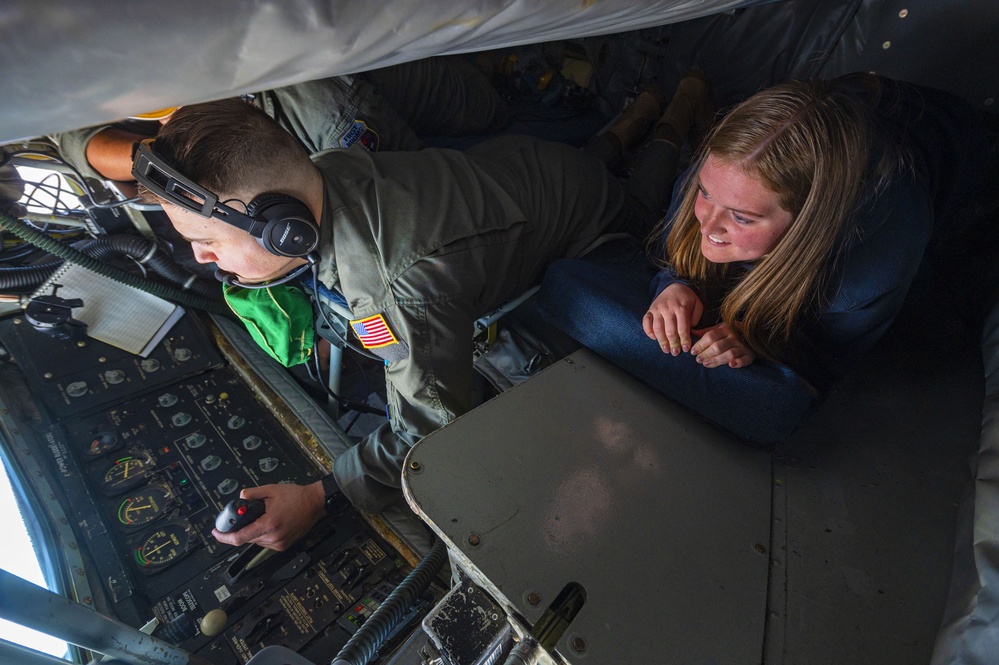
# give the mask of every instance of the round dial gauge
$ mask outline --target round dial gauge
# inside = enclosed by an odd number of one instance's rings
[[[165,513],[172,502],[173,495],[169,488],[163,485],[153,485],[144,489],[134,492],[123,499],[118,508],[117,515],[120,525],[129,528],[135,528],[147,525]]]
[[[118,448],[120,444],[120,439],[116,433],[108,431],[95,434],[89,444],[85,445],[83,452],[89,457],[97,457]]]
[[[147,572],[154,572],[164,568],[174,563],[182,557],[187,551],[190,539],[187,527],[179,523],[169,523],[147,535],[135,551],[135,558],[139,568]]]
[[[137,456],[128,456],[120,458],[105,472],[100,481],[100,488],[104,491],[110,493],[121,492],[135,487],[143,482],[153,467],[153,461],[147,456],[141,455]]]

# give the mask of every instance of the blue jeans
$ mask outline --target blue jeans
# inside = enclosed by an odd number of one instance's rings
[[[786,439],[803,420],[816,400],[795,371],[758,358],[750,367],[734,369],[727,366],[706,368],[696,363],[693,355],[686,353],[676,357],[662,352],[658,342],[647,337],[642,327],[642,319],[651,301],[648,289],[650,275],[643,255],[622,263],[601,263],[578,259],[565,259],[554,262],[547,270],[539,294],[539,309],[546,320],[595,352],[665,395],[750,442],[770,446]]]

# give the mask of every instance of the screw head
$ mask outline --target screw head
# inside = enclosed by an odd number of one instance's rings
[[[411,471],[415,473],[419,473],[422,469],[422,464],[418,461],[410,461],[409,467]]]
[[[578,653],[582,653],[586,650],[586,645],[585,640],[581,637],[577,636],[571,639],[571,645],[572,649]]]
[[[529,603],[533,606],[539,605],[541,601],[540,595],[537,592],[533,591],[528,594],[527,599]]]
[[[471,533],[468,537],[467,541],[471,546],[476,547],[480,544],[481,540],[480,536],[475,533]]]

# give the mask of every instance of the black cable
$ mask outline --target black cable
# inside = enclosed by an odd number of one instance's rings
[[[0,226],[22,239],[58,257],[81,265],[104,276],[181,304],[231,318],[232,312],[224,303],[178,289],[172,286],[137,277],[125,271],[109,265],[67,245],[62,244],[48,237],[44,234],[22,223],[8,213],[0,210]]]
[[[328,382],[324,380],[319,360],[318,345],[318,340],[312,354],[315,367],[317,381],[336,402],[341,409],[374,414],[382,416],[387,418],[387,411],[382,409],[377,408],[365,403],[355,401],[341,397],[329,387]]]
[[[37,156],[46,158],[57,162],[69,168],[77,178],[76,184],[82,189],[93,206],[99,208],[114,208],[123,206],[137,201],[139,198],[133,198],[121,201],[117,201],[110,203],[98,203],[93,197],[92,191],[86,183],[86,178],[76,167],[65,161],[59,154],[36,150],[23,150],[7,153],[11,156]]]
[[[89,255],[104,260],[124,255],[149,268],[158,275],[170,281],[180,285],[183,289],[191,291],[207,298],[216,298],[220,290],[220,285],[201,278],[178,265],[164,253],[160,251],[157,244],[140,236],[120,234],[101,237],[90,241],[80,248]]]
[[[317,304],[322,318],[325,324],[346,347],[351,349],[363,356],[376,361],[380,363],[384,363],[384,359],[366,351],[358,348],[351,344],[331,323],[319,299],[318,262],[312,264],[313,291],[317,300]]]
[[[12,289],[25,289],[38,286],[44,282],[63,262],[57,261],[39,265],[20,266],[0,268],[0,291],[6,291]]]
[[[392,592],[389,596],[362,625],[331,662],[331,665],[366,665],[408,612],[419,597],[428,587],[447,559],[447,550],[442,540],[437,540],[427,555]]]

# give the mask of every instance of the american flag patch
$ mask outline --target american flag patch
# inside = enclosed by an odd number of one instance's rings
[[[385,347],[399,342],[389,328],[382,314],[377,314],[372,316],[350,322],[353,330],[364,347],[369,349]]]

